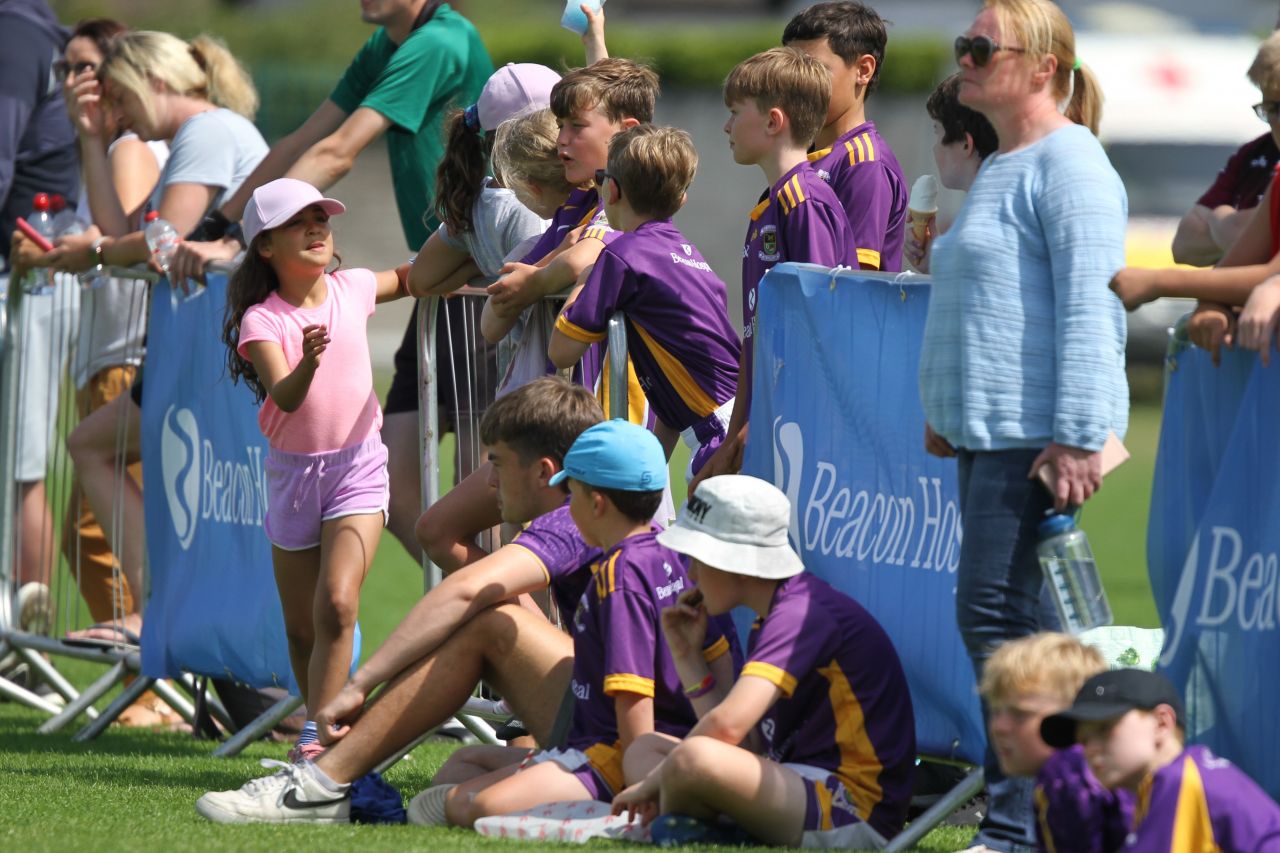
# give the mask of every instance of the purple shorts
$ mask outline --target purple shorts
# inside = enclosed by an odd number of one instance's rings
[[[387,467],[387,449],[376,432],[361,444],[339,450],[312,454],[292,453],[270,448],[265,465],[269,492],[264,528],[270,543],[283,550],[298,551],[320,546],[322,522],[350,515],[382,513],[385,525],[389,503],[389,483]]]
[[[784,766],[796,771],[804,778],[806,796],[805,831],[827,831],[862,822],[850,797],[848,790],[838,776],[822,770],[820,779],[817,768],[789,764]]]
[[[553,761],[579,780],[592,798],[607,803],[625,786],[622,771],[622,753],[617,744],[598,743],[584,751],[570,748],[558,748],[541,751],[534,756],[532,763],[537,764],[546,761]]]

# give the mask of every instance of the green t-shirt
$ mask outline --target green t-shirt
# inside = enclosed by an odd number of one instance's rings
[[[381,27],[366,41],[329,98],[348,115],[360,107],[372,108],[391,122],[387,135],[390,164],[401,223],[410,251],[416,251],[440,224],[434,213],[435,172],[444,150],[443,119],[452,107],[464,108],[475,102],[494,68],[474,25],[446,5],[441,5],[430,21],[416,30],[398,48]]]

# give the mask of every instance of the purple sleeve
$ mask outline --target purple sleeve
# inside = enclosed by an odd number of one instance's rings
[[[553,220],[546,230],[530,250],[520,259],[520,263],[527,264],[536,264],[557,247],[563,238],[563,229],[558,226],[557,221]]]
[[[550,584],[559,578],[577,571],[598,557],[599,552],[585,543],[570,516],[566,507],[561,507],[536,519],[514,539],[512,544],[523,547],[539,560]]]
[[[1039,771],[1034,795],[1037,819],[1037,837],[1042,840],[1041,849],[1076,850],[1086,853],[1108,853],[1123,847],[1132,814],[1132,798],[1129,792],[1112,792],[1102,786],[1088,768],[1080,746],[1056,752]]]
[[[811,198],[808,202],[797,205],[783,219],[784,236],[782,242],[785,252],[784,261],[808,263],[831,267],[850,263],[849,259],[853,252],[851,247],[846,246],[847,223],[843,222],[844,212]]]
[[[810,609],[810,602],[804,596],[791,596],[777,601],[760,628],[741,674],[761,677],[778,686],[787,697],[791,696],[800,680],[816,667],[819,662],[830,659],[832,653],[831,640],[836,626],[825,626],[805,618]]]
[[[634,274],[625,262],[612,252],[607,249],[600,254],[585,283],[572,304],[568,306],[557,320],[556,329],[571,338],[582,343],[593,343],[605,339],[609,319],[623,301],[624,293],[630,289]]]
[[[655,694],[655,651],[662,640],[657,635],[658,614],[652,599],[641,593],[625,590],[617,590],[604,598],[599,605],[599,617],[604,627],[605,645],[605,664],[603,686],[605,695],[613,696],[620,691],[652,698]],[[632,567],[616,567],[624,572]]]
[[[888,174],[888,167],[880,161],[868,161],[849,167],[838,184],[831,185],[843,207],[851,231],[854,244],[852,249],[860,264],[882,268],[882,259],[894,197]]]

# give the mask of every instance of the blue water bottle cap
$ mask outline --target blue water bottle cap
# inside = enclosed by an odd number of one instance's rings
[[[1075,522],[1071,516],[1062,514],[1052,514],[1038,525],[1038,533],[1041,539],[1046,539],[1075,529]]]

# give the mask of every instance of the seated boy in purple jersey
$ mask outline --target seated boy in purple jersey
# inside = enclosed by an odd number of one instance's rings
[[[720,703],[705,713],[683,741],[672,744],[652,735],[633,749],[668,752],[646,777],[614,799],[614,809],[651,816],[659,801],[665,814],[652,824],[654,841],[672,844],[737,840],[720,819],[726,818],[760,843],[878,850],[902,828],[911,796],[915,748],[913,709],[905,675],[890,639],[873,617],[852,599],[807,572],[788,542],[790,501],[773,485],[752,477],[729,475],[707,479],[684,507],[676,524],[658,535],[658,542],[693,558],[689,573],[697,589],[681,598],[680,607],[703,618],[745,605],[756,613],[742,674]],[[675,611],[662,622],[669,638],[679,628],[681,645],[698,632]],[[696,660],[676,661],[688,678]]]
[[[980,691],[987,704],[989,737],[1002,769],[1009,776],[1036,776],[1035,802],[1038,848],[1049,853],[1111,853],[1122,848],[1133,812],[1133,796],[1127,791],[1109,791],[1092,775],[1080,746],[1055,751],[1040,738],[1040,723],[1047,716],[1067,708],[1086,679],[1108,669],[1100,651],[1067,634],[1043,632],[1000,645],[984,667]]]
[[[472,694],[481,677],[496,688],[540,745],[562,742],[571,702],[566,701],[573,664],[571,639],[543,618],[509,602],[517,596],[549,588],[562,613],[572,613],[588,584],[601,551],[585,544],[569,513],[567,489],[549,482],[562,467],[564,456],[579,434],[602,419],[599,405],[590,391],[553,376],[529,383],[496,402],[486,411],[479,430],[493,468],[490,482],[505,521],[528,525],[513,543],[456,572],[426,594],[329,704],[317,711],[315,718],[322,738],[331,746],[314,764],[297,765],[266,779],[253,779],[240,790],[205,794],[196,807],[203,816],[219,822],[345,822],[350,810],[349,785],[451,717]],[[461,781],[474,771],[457,763],[437,772],[437,781]],[[408,807],[411,822],[426,822],[417,798]],[[385,683],[376,700],[366,705],[369,695]]]
[[[784,31],[781,43],[801,50],[822,63],[831,73],[832,93],[824,124],[808,157],[821,178],[829,183],[842,203],[854,236],[858,264],[864,269],[900,272],[907,219],[908,188],[898,160],[865,113],[866,100],[876,88],[888,38],[884,22],[876,11],[859,2],[827,2],[811,5],[791,19]]]
[[[682,435],[692,452],[690,470],[695,474],[724,438],[736,387],[741,345],[728,315],[726,286],[670,219],[682,205],[697,168],[697,155],[688,133],[672,128],[641,125],[618,134],[610,141],[608,167],[597,175],[608,218],[617,235],[601,253],[586,280],[559,317],[548,349],[551,360],[561,369],[576,364],[591,344],[606,340],[609,319],[619,309],[625,313],[630,358],[653,411],[663,424]]]
[[[1122,849],[1136,853],[1189,853],[1209,850],[1227,853],[1269,853],[1280,850],[1280,807],[1251,779],[1226,759],[1215,756],[1206,746],[1185,746],[1184,713],[1181,697],[1166,677],[1142,669],[1106,671],[1084,682],[1070,709],[1046,718],[1041,725],[1042,738],[1052,746],[1066,747],[1079,742],[1095,778],[1110,789],[1126,789],[1136,795],[1133,824]]]
[[[775,48],[756,55],[739,64],[726,79],[723,97],[731,115],[725,126],[735,163],[759,166],[771,186],[750,213],[742,263],[743,319],[742,345],[734,410],[725,439],[690,485],[692,491],[703,478],[739,471],[748,427],[758,284],[768,270],[779,262],[805,262],[828,266],[858,266],[855,241],[843,207],[832,189],[820,179],[807,160],[807,150],[824,123],[831,92],[831,75],[820,62],[793,48]]]
[[[637,124],[651,122],[659,86],[654,70],[626,59],[607,58],[566,73],[551,90],[550,105],[560,127],[557,143],[568,183],[577,187],[557,210],[547,230],[522,260],[504,265],[500,279],[489,287],[486,309],[501,319],[514,321],[526,307],[546,296],[568,289],[594,261],[612,236],[593,180],[596,171],[606,166],[609,140],[619,132]],[[456,487],[457,496],[429,507],[417,524],[416,535],[431,558],[446,571],[465,564],[476,553],[475,536],[497,524],[495,508],[479,511],[489,474],[483,465]],[[644,402],[638,388],[629,396]],[[583,233],[586,226],[593,226],[589,236]]]
[[[565,748],[548,749],[527,758],[524,750],[513,750],[516,760],[452,788],[444,798],[444,823],[468,827],[483,816],[511,813],[554,801],[610,800],[623,786],[622,754],[638,736],[655,731],[680,737],[697,719],[666,648],[657,639],[659,614],[684,590],[687,581],[680,555],[658,544],[650,521],[660,502],[667,478],[666,459],[658,439],[642,427],[614,419],[584,430],[565,457],[565,468],[551,478],[551,486],[567,483],[570,493],[569,511],[585,542],[603,552],[591,568],[592,578],[572,613],[574,710]],[[720,631],[708,635],[704,655],[723,678],[732,678],[732,658],[728,639]],[[492,753],[495,748],[464,748],[460,753],[482,749]]]

